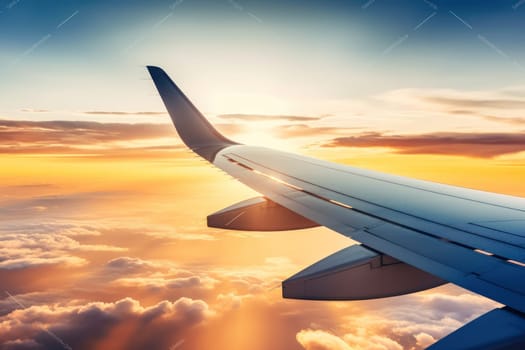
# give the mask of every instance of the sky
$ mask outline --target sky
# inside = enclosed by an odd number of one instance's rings
[[[299,1],[143,0],[77,1],[0,0],[0,349],[232,349],[379,350],[422,349],[498,304],[451,284],[415,294],[376,300],[340,302],[282,300],[279,282],[329,254],[355,243],[325,228],[269,233],[218,230],[206,227],[206,215],[257,194],[196,157],[180,141],[146,70],[146,65],[160,65],[220,131],[231,139],[395,174],[517,196],[525,197],[525,1],[475,1],[401,0]]]

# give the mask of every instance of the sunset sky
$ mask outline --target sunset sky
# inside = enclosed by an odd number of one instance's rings
[[[207,215],[256,194],[188,151],[178,137],[144,66],[161,65],[219,130],[236,141],[285,150],[345,164],[449,184],[525,197],[525,2],[516,0],[467,1],[436,0],[282,1],[243,0],[110,0],[77,1],[0,0],[0,349],[174,349],[420,350],[498,304],[451,284],[412,295],[377,300],[344,302],[294,301],[281,298],[280,281],[354,241],[324,228],[272,233],[227,231],[205,227]]]

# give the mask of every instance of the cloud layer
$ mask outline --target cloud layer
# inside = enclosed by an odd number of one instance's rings
[[[277,121],[300,122],[315,121],[323,118],[323,116],[313,117],[308,116],[292,115],[274,115],[252,114],[222,114],[217,117],[230,120],[253,121]]]
[[[142,306],[139,301],[129,297],[108,303],[96,302],[80,305],[73,303],[48,306],[32,306],[11,312],[0,320],[0,343],[3,349],[42,348],[59,348],[90,349],[107,347],[115,349],[121,349],[168,348],[185,337],[184,331],[209,319],[214,313],[204,301],[187,298],[180,298],[174,301],[164,300],[148,307]]]
[[[430,154],[453,155],[486,158],[525,151],[525,133],[472,133],[445,132],[438,133],[415,135],[386,135],[379,133],[370,133],[354,136],[334,138],[332,141],[323,146],[327,147],[385,147],[394,149],[396,152],[404,154]]]
[[[383,350],[424,349],[436,341],[477,316],[496,307],[497,304],[479,296],[464,293],[455,295],[428,292],[394,299],[387,309],[382,309],[374,305],[368,310],[366,316],[348,316],[337,334],[333,331],[313,328],[304,329],[297,333],[297,340],[305,350],[331,350],[335,349],[348,350]],[[388,301],[379,301],[375,303],[385,305]],[[418,305],[418,311],[414,311],[413,305]]]
[[[135,123],[104,123],[89,121],[30,121],[0,120],[0,154],[50,154],[64,156],[70,155],[81,156],[137,156],[141,154],[174,156],[173,150],[183,148],[172,124]],[[223,123],[215,125],[220,131],[230,135],[234,135],[244,130],[243,126],[234,124]],[[98,114],[107,112],[91,112]]]
[[[156,162],[153,169],[138,160],[130,166],[146,179],[135,180],[119,167],[111,176],[93,164],[92,172],[102,172],[95,191],[77,192],[92,181],[91,174],[78,174],[83,179],[64,179],[61,167],[54,173],[43,171],[42,178],[27,180],[13,177],[2,189],[0,221],[0,281],[16,300],[6,295],[0,298],[0,348],[15,349],[63,348],[59,340],[75,349],[205,348],[315,350],[333,349],[416,350],[424,348],[476,316],[498,306],[493,302],[451,286],[413,295],[373,301],[331,303],[283,300],[279,288],[282,280],[323,255],[331,239],[323,229],[276,235],[219,232],[205,227],[205,214],[226,205],[227,198],[246,196],[233,185],[192,179],[198,176],[189,170],[184,174],[167,162]],[[524,99],[520,94],[443,91],[400,90],[378,97],[373,103],[346,118],[340,116],[260,115],[231,114],[219,116],[225,122],[216,126],[227,135],[252,131],[311,144],[313,138],[327,153],[331,147],[386,148],[386,152],[456,155],[490,158],[525,150],[521,131],[503,132],[478,127],[478,123],[502,128],[522,125],[520,102],[505,103]],[[128,162],[140,154],[172,156],[172,149],[182,147],[171,125],[52,121],[24,121],[2,120],[0,124],[0,154],[73,155],[121,156]],[[455,132],[443,132],[444,119],[427,117],[429,130],[404,130],[416,119],[426,115],[421,111],[466,123],[470,128],[447,128]],[[355,135],[358,125],[369,125],[368,116],[376,112],[382,118],[379,124],[357,130],[382,130]],[[129,112],[93,111],[91,115],[125,115]],[[86,159],[67,159],[68,166]],[[31,170],[19,173],[30,177]],[[301,240],[301,249],[297,249],[297,239]],[[107,190],[115,186],[123,191]]]

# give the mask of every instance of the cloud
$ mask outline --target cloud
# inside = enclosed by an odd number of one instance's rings
[[[319,329],[304,329],[297,333],[296,338],[297,340],[305,350],[334,350],[332,349],[341,350],[403,350],[403,346],[397,342],[385,336],[377,334],[369,333],[365,328],[358,328],[355,334],[350,333],[346,334],[342,337],[333,334]]]
[[[431,335],[424,333],[419,333],[414,336],[417,342],[416,345],[421,348],[426,348],[432,344],[435,343],[436,340]]]
[[[470,133],[448,132],[442,132],[438,133],[433,133],[417,135],[386,135],[379,133],[368,133],[355,136],[343,137],[336,138],[323,146],[326,147],[385,147],[394,149],[396,153],[407,154],[436,154],[466,156],[482,158],[489,158],[497,156],[525,151],[525,133]]]
[[[60,304],[59,300],[68,300],[68,295],[67,291],[60,291],[32,292],[21,294],[16,294],[15,299],[11,298],[9,292],[4,290],[0,294],[4,299],[0,299],[0,321],[1,317],[6,315],[18,308],[22,305],[27,306],[31,305],[35,306],[39,305],[44,306],[48,304]]]
[[[232,119],[246,121],[290,121],[294,122],[309,121],[314,121],[322,119],[324,116],[311,117],[311,116],[284,115],[274,115],[252,114],[222,114],[217,116],[220,118],[227,119]]]
[[[155,155],[164,155],[173,156],[173,150],[180,149],[185,149],[171,124],[135,123],[104,123],[88,121],[28,121],[0,120],[0,154],[55,154],[91,157],[96,156],[110,156],[139,155],[146,152],[148,156]],[[226,123],[214,125],[225,134],[233,135],[241,133],[245,128],[241,125]]]
[[[344,337],[344,341],[350,345],[351,349],[360,350],[360,349],[367,350],[402,350],[404,349],[402,345],[396,341],[386,336],[377,334],[367,334],[366,330],[360,329],[357,335],[355,334],[346,334]]]
[[[78,266],[85,265],[88,261],[75,255],[82,252],[119,252],[127,250],[125,248],[104,244],[89,244],[81,243],[80,238],[101,236],[99,232],[103,229],[103,225],[88,224],[71,220],[53,221],[46,215],[47,220],[37,223],[32,221],[40,221],[33,216],[27,216],[26,206],[20,205],[3,206],[2,211],[10,219],[0,225],[0,269],[17,269],[45,265],[55,265]],[[29,204],[30,208],[34,206]]]
[[[309,350],[353,350],[345,341],[338,337],[334,335],[324,331],[320,330],[312,330],[308,329],[306,330],[301,330],[296,336],[297,341],[299,342],[304,349]]]
[[[167,112],[149,111],[83,111],[82,114],[91,115],[99,115],[120,116],[165,116],[169,114]],[[27,108],[23,108],[19,111],[27,113],[49,113],[54,111],[46,109]],[[69,112],[72,113],[79,113],[77,112]]]
[[[423,116],[428,119],[430,127],[438,119],[444,118],[444,123],[436,123],[436,126],[448,125],[448,130],[458,127],[481,130],[492,130],[493,125],[481,122],[473,126],[471,122],[461,117],[467,116],[495,123],[515,125],[525,125],[525,119],[523,115],[525,111],[525,86],[493,90],[467,90],[441,89],[412,89],[414,88],[392,90],[377,96],[377,99],[388,107],[389,119],[395,114],[399,116],[410,115],[414,118]],[[396,116],[394,120],[400,119]]]
[[[447,112],[454,115],[464,115],[473,116],[489,121],[497,123],[502,123],[514,125],[525,125],[525,118],[521,117],[509,117],[490,115],[485,115],[481,112],[472,110],[464,109],[460,109],[456,110],[454,109]]]
[[[297,124],[293,125],[285,125],[279,126],[274,128],[273,131],[276,135],[283,138],[298,137],[308,137],[313,136],[318,137],[322,135],[334,135],[347,133],[352,129],[347,128],[327,127],[319,127],[311,126],[304,124]]]
[[[31,113],[45,113],[50,112],[50,110],[44,109],[27,108],[23,108],[19,110],[22,112]]]
[[[513,117],[499,117],[486,115],[480,117],[486,120],[495,122],[504,123],[515,125],[525,125],[525,118]]]
[[[145,260],[140,258],[127,256],[115,258],[107,262],[100,274],[100,281],[107,280],[108,283],[121,287],[131,287],[135,289],[146,289],[150,292],[167,292],[171,296],[174,289],[183,289],[192,288],[194,293],[196,289],[203,290],[212,290],[220,281],[204,273],[197,273],[187,269],[183,269],[169,261],[157,261]]]
[[[30,121],[0,120],[0,132],[3,139],[19,142],[50,141],[72,142],[76,140],[87,141],[99,141],[103,142],[119,140],[131,140],[158,137],[169,137],[174,135],[174,129],[168,124],[156,124],[138,123],[134,124],[118,123],[102,123],[90,121]]]
[[[361,302],[360,309],[339,318],[336,323],[331,323],[326,320],[317,319],[317,323],[313,324],[297,333],[297,341],[306,349],[325,349],[380,350],[399,350],[406,349],[417,350],[424,349],[449,333],[483,313],[495,308],[498,304],[480,296],[468,293],[452,294],[447,294],[447,289],[461,290],[455,286],[442,287],[437,291],[414,294],[395,298]],[[418,306],[416,311],[414,305]]]
[[[161,239],[165,239],[187,241],[213,241],[218,239],[217,236],[207,233],[200,233],[203,229],[186,229],[185,232],[177,232],[173,227],[158,225],[154,227],[149,226],[129,229],[134,232],[152,237]],[[194,230],[199,232],[191,232]]]
[[[166,234],[162,235],[162,234],[158,235],[158,232],[152,233],[145,233],[147,234],[156,237],[161,237],[179,240],[187,240],[191,241],[195,240],[204,241],[210,241],[215,240],[218,238],[214,236],[209,234],[199,233],[180,233],[171,231],[173,232]]]
[[[20,339],[17,339],[9,341],[3,343],[2,345],[2,349],[7,350],[26,350],[24,349],[30,350],[41,349],[41,347],[38,343],[31,339],[26,339],[22,340]]]
[[[85,259],[74,256],[64,255],[62,254],[59,256],[51,254],[41,253],[42,257],[37,254],[33,254],[28,250],[17,250],[8,255],[0,249],[0,269],[20,269],[35,266],[48,265],[53,264],[71,266],[81,266],[87,263]]]
[[[142,111],[129,112],[123,111],[122,111],[85,111],[84,114],[91,115],[102,115],[123,116],[127,116],[131,115],[142,116],[166,116],[167,112]]]
[[[232,135],[239,134],[245,131],[246,130],[245,126],[237,124],[223,123],[217,123],[219,124],[214,124],[214,128],[215,126],[220,132],[225,134],[226,135]]]
[[[513,89],[485,90],[466,90],[444,89],[420,89],[408,88],[389,91],[379,96],[380,99],[399,104],[404,104],[424,106],[433,106],[448,111],[461,110],[472,111],[493,110],[495,109],[500,111],[525,109],[525,87],[517,87]]]
[[[222,267],[215,263],[180,266],[170,261],[160,261],[128,256],[121,256],[108,260],[98,271],[99,277],[76,281],[74,290],[64,290],[53,298],[49,296],[25,294],[16,297],[25,305],[32,305],[33,315],[39,307],[61,315],[67,309],[72,309],[71,314],[93,314],[93,318],[69,317],[24,319],[14,318],[12,310],[16,305],[9,306],[10,315],[0,317],[0,335],[2,325],[11,324],[6,341],[34,339],[38,344],[53,345],[46,333],[33,333],[31,327],[27,336],[17,336],[22,322],[34,322],[47,327],[75,349],[100,348],[117,339],[129,339],[146,348],[166,348],[186,338],[184,347],[190,349],[206,348],[206,343],[198,343],[197,339],[207,339],[234,327],[243,318],[251,328],[263,323],[267,334],[281,334],[267,347],[278,349],[292,348],[296,333],[298,342],[306,349],[344,349],[399,350],[403,348],[414,350],[422,349],[434,339],[438,339],[485,311],[494,307],[494,303],[482,297],[460,291],[460,295],[448,295],[443,288],[438,291],[387,299],[362,302],[315,303],[281,299],[279,291],[269,287],[279,283],[286,270],[297,269],[287,257],[267,257],[261,264]],[[163,302],[190,295],[195,299],[205,300],[211,313],[197,324],[206,324],[193,331],[168,323],[175,315],[164,316],[169,305],[159,306]],[[135,303],[97,303],[82,301],[68,301],[68,298],[94,298],[107,301],[121,299],[127,292],[132,293]],[[139,345],[118,343],[111,348],[139,348]],[[122,313],[99,311],[116,304]],[[145,300],[153,306],[136,307],[137,300]],[[246,349],[261,342],[258,338],[244,344]],[[220,347],[227,347],[228,342],[221,338],[215,343]],[[84,332],[93,336],[94,342],[87,341]],[[152,308],[150,313],[133,310]],[[79,334],[75,344],[69,341]],[[89,328],[93,324],[97,324],[98,330]],[[206,287],[207,281],[211,283],[212,288]],[[145,334],[142,339],[136,333]]]
[[[111,260],[106,263],[106,268],[112,271],[116,271],[120,274],[121,273],[128,273],[126,274],[142,272],[152,270],[156,267],[158,267],[158,264],[138,258],[134,257],[119,257]]]
[[[98,192],[86,192],[52,195],[36,196],[10,200],[1,204],[0,219],[11,221],[21,217],[25,218],[25,221],[19,221],[10,225],[8,222],[5,227],[19,231],[24,228],[32,231],[37,230],[41,231],[46,228],[43,224],[49,224],[50,218],[54,216],[63,218],[74,213],[82,213],[84,210],[92,208],[94,204],[110,200],[115,200],[129,195],[129,193],[123,192],[100,191]],[[52,229],[65,229],[65,227],[59,228],[56,224],[52,224],[47,228]],[[42,217],[36,226],[33,221],[36,217]],[[99,224],[90,223],[91,228],[97,227]]]
[[[117,123],[103,123],[87,121],[28,121],[0,120],[0,153],[7,154],[62,154],[89,155],[140,152],[159,152],[172,150],[179,147],[180,143],[172,126],[168,124],[139,123],[135,124]]]
[[[175,301],[163,300],[149,307],[143,306],[137,300],[128,297],[112,302],[93,302],[81,305],[72,303],[59,305],[48,305],[32,306],[25,309],[16,310],[0,318],[0,344],[30,343],[35,342],[39,347],[48,348],[57,348],[59,341],[74,349],[103,348],[108,335],[118,332],[126,336],[111,338],[111,348],[139,349],[146,348],[167,348],[176,341],[180,340],[184,330],[204,322],[215,314],[205,301],[183,297]]]
[[[423,294],[412,295],[405,299],[413,299],[414,302],[420,305],[424,308],[423,316],[429,320],[448,319],[452,319],[462,323],[469,321],[474,317],[497,306],[498,304],[481,296],[464,292],[456,295],[452,295],[444,293],[432,292],[428,292]],[[414,314],[410,310],[409,305],[403,305],[398,311],[397,315],[407,320],[414,320]],[[417,326],[419,319],[413,324]]]
[[[1,224],[0,233],[14,233],[37,234],[49,234],[69,236],[100,236],[100,231],[104,226],[97,224],[89,223],[89,224],[64,220],[62,221],[54,221],[50,222],[42,221],[38,223],[24,222],[6,222]]]
[[[216,299],[219,303],[219,307],[223,310],[234,310],[240,308],[243,302],[250,299],[254,298],[254,295],[248,294],[239,295],[233,292],[226,293],[221,293],[217,295]]]
[[[296,264],[286,257],[266,257],[264,260],[264,264],[251,266],[241,266],[234,269],[227,269],[215,268],[211,270],[215,274],[221,275],[231,282],[238,282],[243,281],[249,284],[256,284],[260,283],[266,286],[271,286],[273,282],[282,278],[287,277],[286,274],[299,268]]]
[[[343,337],[347,342],[351,339],[364,338],[370,338],[373,334],[386,337],[398,343],[407,349],[422,349],[429,345],[431,338],[436,339],[441,338],[482,314],[498,306],[498,304],[481,296],[463,292],[458,287],[446,286],[437,291],[432,291],[404,296],[397,299],[395,303],[391,302],[387,307],[388,300],[376,302],[364,317],[357,319],[348,318],[344,328],[348,330]],[[460,294],[447,294],[447,289],[458,290]],[[418,305],[418,311],[414,312],[414,305]]]
[[[128,287],[136,287],[154,289],[168,289],[191,288],[213,289],[218,281],[215,279],[205,276],[195,276],[183,277],[173,277],[173,278],[165,276],[153,277],[120,278],[112,282],[113,284]]]
[[[88,262],[85,259],[72,255],[73,252],[94,251],[117,252],[127,250],[124,248],[101,244],[82,244],[72,238],[62,234],[48,233],[22,233],[3,233],[0,237],[0,269],[19,269],[34,266],[54,264],[63,264],[71,266],[80,266]]]
[[[465,98],[455,97],[436,97],[428,96],[424,98],[428,102],[440,105],[448,106],[454,108],[470,108],[483,109],[487,108],[494,109],[521,109],[525,108],[525,100],[515,99],[505,99],[483,98],[471,98],[463,97]]]

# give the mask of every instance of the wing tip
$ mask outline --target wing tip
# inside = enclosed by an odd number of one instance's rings
[[[181,90],[172,80],[164,70],[158,66],[148,65],[147,68],[162,99],[178,133],[181,138],[187,146],[201,156],[209,161],[213,161],[216,153],[223,148],[237,143],[228,139],[218,132],[206,119]]]
[[[150,73],[156,73],[154,72],[162,73],[166,74],[166,73],[161,67],[153,65],[147,65],[146,67]]]

